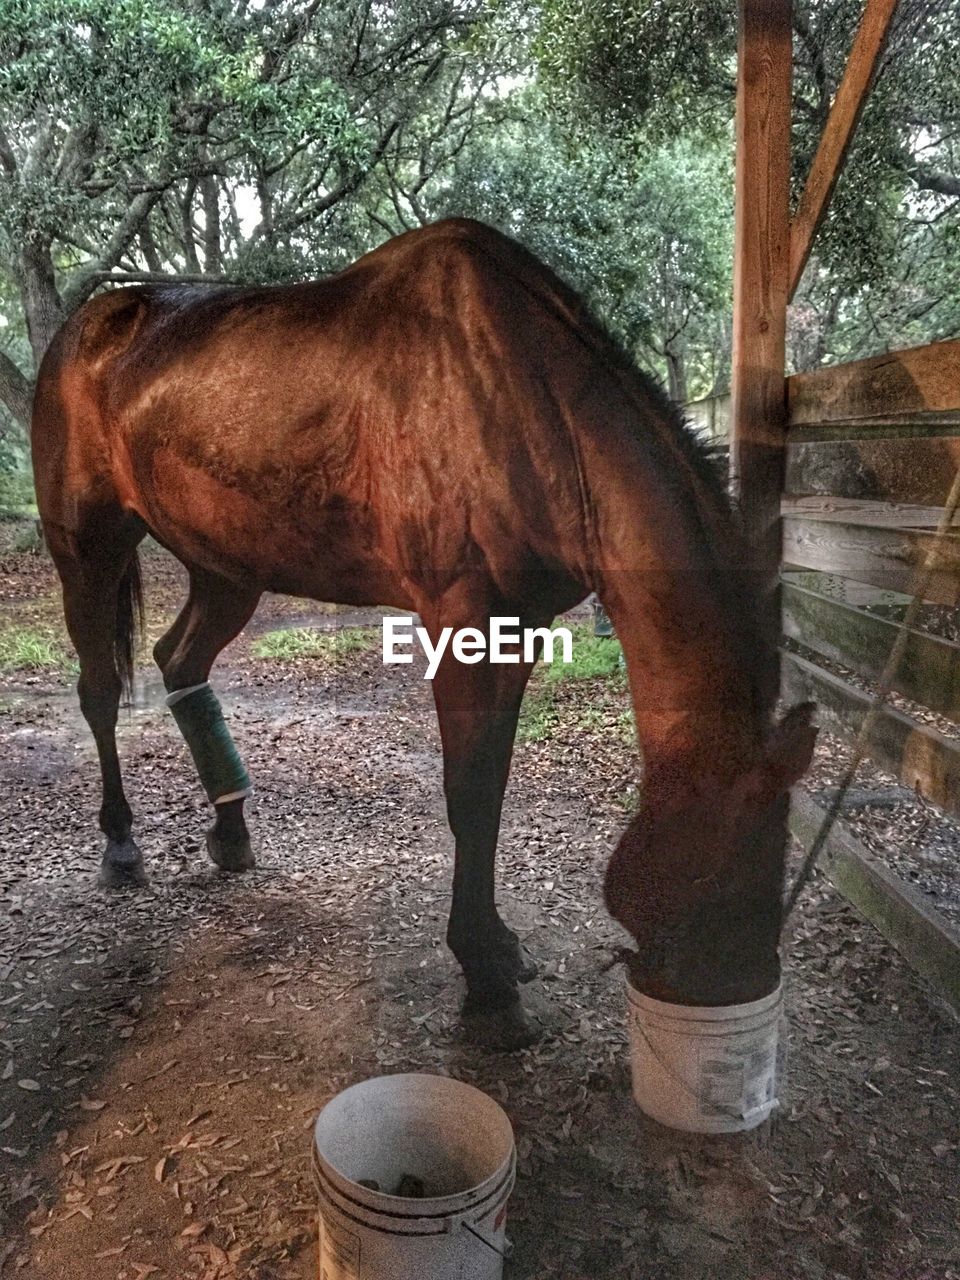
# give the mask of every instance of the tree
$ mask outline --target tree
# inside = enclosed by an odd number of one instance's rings
[[[327,6],[316,0],[267,0],[256,7],[247,0],[196,0],[188,6],[169,0],[0,0],[0,262],[20,305],[31,362],[23,363],[14,325],[0,355],[0,400],[16,421],[26,421],[34,369],[63,318],[107,281],[287,279],[311,271],[325,220],[360,189],[436,94],[449,94],[453,61],[465,56],[483,8],[481,0],[347,0]]]
[[[848,358],[891,342],[897,346],[952,335],[960,328],[953,257],[960,211],[960,7],[955,0],[902,0],[885,55],[793,313],[800,331],[792,347],[796,361]],[[577,131],[613,131],[639,148],[659,138],[677,135],[713,145],[729,133],[735,90],[735,6],[719,0],[544,0],[538,47],[540,69]],[[798,195],[830,108],[863,7],[863,0],[798,0],[794,7],[794,94],[793,179]]]
[[[535,84],[515,91],[508,99],[510,118],[499,120],[495,129],[478,131],[462,150],[452,171],[444,170],[418,194],[424,213],[433,218],[461,212],[487,221],[523,242],[583,293],[598,314],[634,356],[667,382],[672,395],[681,400],[711,390],[717,375],[717,350],[722,348],[722,319],[731,287],[732,229],[732,174],[728,150],[691,146],[683,139],[638,153],[599,134],[573,141],[556,120]]]

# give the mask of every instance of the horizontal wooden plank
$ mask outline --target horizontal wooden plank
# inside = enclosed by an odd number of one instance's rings
[[[954,816],[960,816],[960,740],[949,738],[930,726],[921,724],[893,707],[887,706],[876,720],[866,742],[868,756],[877,764]],[[849,683],[791,652],[784,650],[782,666],[783,697],[792,703],[810,699],[817,703],[819,723],[845,741],[855,740],[871,703],[870,696]]]
[[[818,495],[870,501],[885,501],[943,507],[960,463],[960,438],[938,438],[911,441],[893,440],[850,440],[788,444],[787,454],[785,492],[797,496]]]
[[[788,414],[789,426],[882,422],[930,414],[960,412],[960,340],[935,343],[794,375],[787,380]]]
[[[829,659],[871,680],[878,680],[900,630],[895,624],[839,601],[785,582],[782,595],[784,634]],[[895,690],[923,706],[960,723],[960,645],[911,630],[894,685]]]
[[[800,570],[784,570],[781,576],[783,581],[821,595],[825,595],[859,608],[866,608],[880,605],[893,609],[899,608],[901,612],[910,604],[910,597],[898,592],[886,591],[848,579],[812,571]],[[892,620],[897,620],[891,613]]]
[[[862,844],[842,821],[837,821],[832,828],[822,855],[821,868],[838,890],[897,950],[914,970],[930,981],[942,996],[960,1013],[960,932],[946,919],[937,913],[919,892],[889,869]],[[810,795],[798,790],[792,799],[790,826],[803,848],[810,848],[826,816],[826,810]]]
[[[954,414],[931,416],[921,421],[914,417],[893,423],[841,424],[796,427],[791,429],[788,438],[791,443],[822,443],[858,439],[874,441],[886,441],[909,442],[943,438],[955,439],[960,431],[960,412]]]
[[[889,529],[824,521],[789,518],[783,521],[783,559],[785,564],[839,575],[885,589],[913,594],[918,584],[918,570],[936,545],[936,567],[925,582],[923,596],[929,601],[954,606],[960,603],[960,534],[952,532],[938,537],[931,533]]]
[[[913,528],[924,529],[937,528],[943,515],[943,507],[828,496],[801,496],[789,495],[782,499],[781,508],[783,516],[812,518],[818,520],[892,528]],[[960,529],[960,511],[954,515],[954,525]]]

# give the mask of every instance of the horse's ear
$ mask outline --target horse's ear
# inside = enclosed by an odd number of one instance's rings
[[[812,760],[818,730],[811,723],[816,708],[814,702],[804,702],[792,708],[785,714],[768,739],[765,750],[764,769],[766,785],[776,793],[790,788],[805,774]]]

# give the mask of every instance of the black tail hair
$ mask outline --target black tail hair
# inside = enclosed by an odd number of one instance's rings
[[[114,652],[115,663],[125,695],[129,697],[132,691],[135,660],[138,640],[144,626],[144,607],[141,568],[138,552],[134,551],[121,579],[119,587]]]

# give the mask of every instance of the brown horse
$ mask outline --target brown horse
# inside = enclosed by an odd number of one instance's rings
[[[596,326],[575,294],[520,246],[481,224],[453,219],[394,239],[332,279],[296,286],[249,288],[134,287],[107,293],[81,308],[56,337],[40,371],[32,429],[40,516],[62,581],[67,626],[80,658],[80,703],[96,739],[103,775],[104,880],[111,885],[143,878],[114,743],[118,703],[130,664],[139,580],[136,546],[148,531],[189,569],[190,598],[154,651],[168,691],[203,687],[218,652],[247,624],[265,590],[355,605],[390,605],[417,612],[434,640],[443,626],[487,628],[490,615],[518,616],[522,626],[543,626],[595,589],[612,618],[624,648],[645,771],[642,807],[613,854],[605,883],[607,906],[638,943],[633,976],[648,992],[683,1003],[720,1004],[759,998],[776,986],[788,790],[808,765],[814,739],[808,704],[772,725],[775,661],[759,636],[757,587],[739,524],[720,477],[673,407]],[[432,684],[443,743],[445,795],[457,852],[448,940],[466,975],[465,1021],[486,1042],[517,1046],[533,1035],[516,990],[531,964],[494,905],[494,864],[502,801],[529,663],[461,665],[448,651]],[[219,866],[238,871],[252,864],[241,789],[224,796],[211,784],[217,814],[207,845]]]

